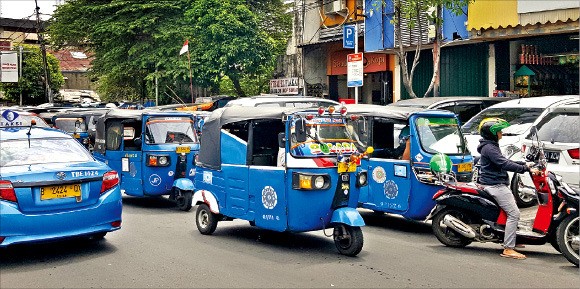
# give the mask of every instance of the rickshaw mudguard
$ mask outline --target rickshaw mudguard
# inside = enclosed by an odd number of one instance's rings
[[[209,206],[211,212],[215,214],[219,214],[220,213],[218,204],[217,199],[214,194],[209,191],[205,190],[199,190],[194,193],[193,197],[192,202],[193,205],[197,205],[203,203],[204,203]]]
[[[194,190],[194,186],[193,182],[189,179],[185,178],[179,178],[173,182],[173,187],[176,187],[183,191],[192,191]]]
[[[354,208],[347,207],[343,207],[335,210],[331,218],[331,223],[340,223],[351,226],[356,227],[360,227],[365,226],[365,222],[359,212]]]

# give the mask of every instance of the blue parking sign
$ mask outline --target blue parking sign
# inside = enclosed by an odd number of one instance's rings
[[[343,31],[343,48],[355,49],[356,37],[356,26],[354,25],[345,25]]]

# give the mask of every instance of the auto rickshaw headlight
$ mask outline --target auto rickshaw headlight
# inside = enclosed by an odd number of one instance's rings
[[[357,183],[356,183],[358,187],[362,187],[367,185],[368,181],[368,175],[366,171],[362,171],[357,174]]]
[[[147,166],[169,166],[170,162],[169,156],[163,155],[147,155]]]
[[[330,177],[324,173],[323,175],[307,174],[294,172],[292,176],[292,188],[299,190],[316,190],[327,189],[330,185]]]

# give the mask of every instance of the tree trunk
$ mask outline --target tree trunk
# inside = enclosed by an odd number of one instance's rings
[[[441,21],[440,23],[441,15],[441,8],[440,4],[437,8],[437,20],[435,23],[435,30],[436,28],[435,37],[435,41],[433,49],[433,75],[429,86],[424,96],[424,97],[428,97],[428,95],[433,89],[433,97],[439,97],[440,71],[440,62],[441,40]]]
[[[242,88],[240,82],[239,78],[236,76],[229,76],[233,84],[236,91],[238,97],[244,97],[246,96],[245,93]]]

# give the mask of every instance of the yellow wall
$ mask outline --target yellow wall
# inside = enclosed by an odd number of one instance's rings
[[[470,30],[474,29],[478,30],[491,28],[496,29],[500,27],[505,28],[509,26],[514,27],[519,24],[519,18],[517,12],[517,0],[476,0],[468,5],[468,22],[467,29]]]
[[[320,9],[320,13],[323,20],[323,26],[331,27],[339,25],[354,22],[347,19],[345,22],[345,17],[337,14],[333,14],[325,15],[323,6]],[[348,8],[348,12],[349,14],[347,18],[352,18],[359,21],[363,21],[365,19],[361,16],[357,16],[355,19],[355,14],[361,15],[365,12],[361,9],[356,9],[359,10],[354,14],[354,10],[356,6],[356,0],[347,0],[346,5]],[[328,0],[324,0],[325,3]]]

